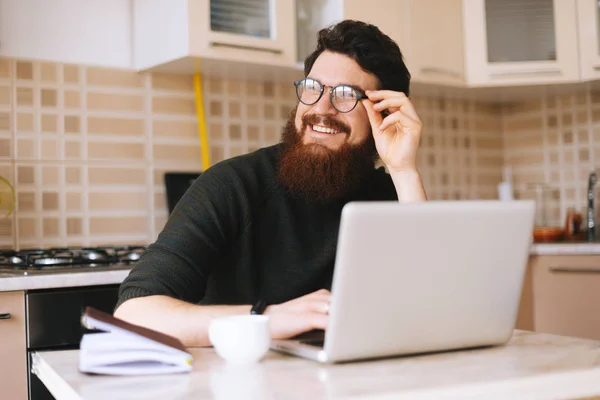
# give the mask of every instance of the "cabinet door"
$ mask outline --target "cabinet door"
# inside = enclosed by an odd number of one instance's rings
[[[600,256],[538,256],[532,264],[533,272],[534,318],[535,332],[541,332],[600,340]]]
[[[27,399],[27,366],[26,343],[24,291],[17,292],[6,292],[0,293],[0,343],[0,352],[1,356],[0,369],[0,392],[2,398],[19,400],[22,399]]]
[[[462,26],[462,0],[409,0],[409,12],[408,31],[409,53],[408,64],[414,81],[435,84],[464,85],[465,81],[464,72],[464,56]]]
[[[576,0],[463,0],[463,11],[467,84],[475,86],[489,86],[570,82],[579,81],[579,69],[577,41],[576,12]]]
[[[600,78],[600,3],[596,0],[577,0],[578,21],[581,71],[582,79],[588,80]]]
[[[286,64],[290,66],[294,64],[296,49],[294,38],[295,26],[294,2],[290,1],[270,0],[197,0],[189,2],[189,14],[190,50],[192,54],[231,60],[280,65]]]

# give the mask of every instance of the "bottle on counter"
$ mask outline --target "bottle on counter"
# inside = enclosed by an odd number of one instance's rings
[[[565,224],[564,237],[567,241],[576,238],[580,234],[581,230],[582,221],[582,217],[580,213],[576,212],[575,208],[571,208],[573,207],[567,209]]]

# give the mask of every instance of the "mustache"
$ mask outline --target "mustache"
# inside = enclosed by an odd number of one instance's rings
[[[320,116],[313,114],[305,114],[302,118],[303,127],[302,132],[304,132],[307,126],[314,125],[321,125],[329,127],[343,133],[349,134],[351,129],[348,125],[342,122],[337,120],[330,115]]]

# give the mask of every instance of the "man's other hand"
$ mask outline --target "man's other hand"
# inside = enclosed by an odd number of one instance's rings
[[[327,326],[329,309],[331,294],[328,290],[322,289],[317,291],[281,304],[271,305],[266,308],[264,314],[270,316],[270,323],[271,335],[273,339],[287,339],[302,333],[317,329],[325,330]]]

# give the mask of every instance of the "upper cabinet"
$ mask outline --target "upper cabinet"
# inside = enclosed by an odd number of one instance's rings
[[[464,86],[503,86],[575,82],[580,79],[577,22],[577,6],[575,0],[443,0],[408,0],[410,56],[409,63],[414,80],[418,82]]]
[[[577,9],[579,33],[581,72],[581,77],[585,80],[600,79],[600,3],[596,0],[577,0]]]
[[[157,69],[192,72],[204,60],[223,60],[241,63],[281,66],[293,66],[296,56],[295,33],[296,31],[294,1],[264,0],[133,0],[134,25],[134,63],[137,70]]]
[[[375,25],[397,43],[405,56],[407,45],[406,41],[407,35],[408,1],[404,0],[371,0],[367,7],[364,0],[296,0],[296,20],[297,30],[296,34],[297,46],[297,64],[302,64],[307,55],[314,50],[317,42],[317,34],[319,30],[345,19],[360,20]]]

